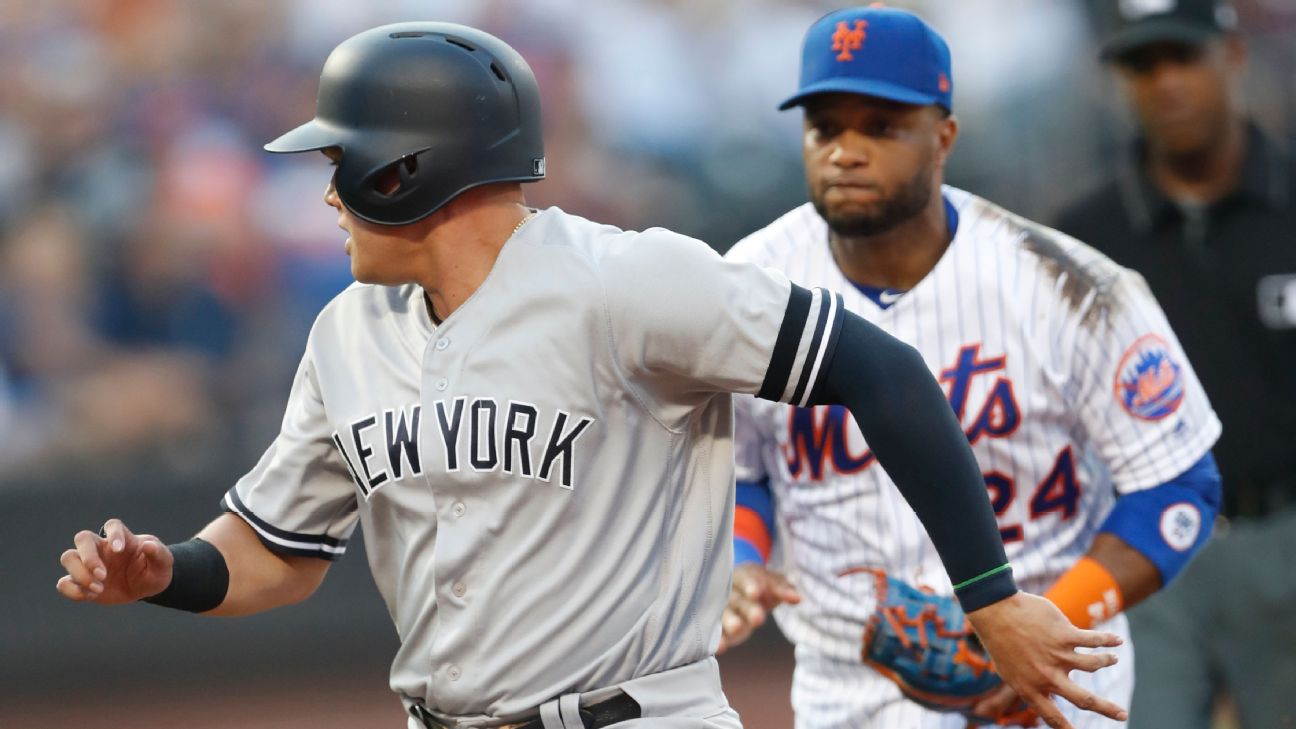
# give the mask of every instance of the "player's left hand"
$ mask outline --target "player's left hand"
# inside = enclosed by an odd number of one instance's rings
[[[1060,696],[1082,709],[1095,712],[1117,721],[1126,721],[1129,715],[1122,707],[1096,695],[1072,681],[1068,675],[1071,670],[1095,671],[1115,664],[1117,657],[1110,653],[1079,653],[1076,648],[1107,648],[1119,646],[1123,640],[1115,634],[1081,629],[1074,627],[1054,604],[1044,598],[1020,591],[1013,596],[967,614],[968,618],[993,660],[998,673],[1052,729],[1074,729],[1051,699],[1054,694]]]

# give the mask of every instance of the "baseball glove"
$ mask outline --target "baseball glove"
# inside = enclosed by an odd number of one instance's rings
[[[897,684],[907,698],[933,710],[958,713],[977,724],[1036,726],[1038,718],[1021,700],[1009,711],[997,717],[980,716],[973,712],[973,707],[1003,684],[955,598],[939,596],[890,577],[880,570],[866,568],[855,572],[870,572],[876,576],[877,609],[868,621],[864,636],[862,660]]]

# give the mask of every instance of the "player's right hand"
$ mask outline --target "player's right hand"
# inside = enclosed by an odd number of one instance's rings
[[[722,635],[717,654],[745,641],[755,629],[764,623],[769,613],[780,603],[800,603],[801,597],[798,591],[784,575],[754,563],[746,563],[737,567],[734,572],[730,597],[722,618]]]
[[[1122,644],[1122,639],[1114,633],[1077,629],[1052,602],[1038,596],[1020,592],[967,614],[969,619],[994,663],[997,672],[1038,715],[1052,729],[1074,729],[1051,698],[1060,696],[1081,709],[1098,713],[1116,721],[1127,721],[1128,711],[1082,687],[1068,677],[1071,670],[1095,671],[1115,664],[1118,660],[1114,654],[1102,652],[1080,652],[1076,649],[1112,648]]]
[[[74,537],[75,548],[65,551],[59,560],[68,573],[57,581],[57,591],[68,599],[111,605],[132,602],[157,594],[167,587],[171,581],[173,558],[169,549],[154,535],[135,535],[119,519],[110,519],[103,527],[102,535],[86,530],[80,531]]]

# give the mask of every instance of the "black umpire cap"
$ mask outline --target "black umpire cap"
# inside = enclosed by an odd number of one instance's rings
[[[1102,32],[1101,59],[1111,60],[1143,46],[1155,43],[1166,42],[1198,45],[1214,37],[1237,30],[1237,13],[1228,0],[1100,0],[1099,9]]]

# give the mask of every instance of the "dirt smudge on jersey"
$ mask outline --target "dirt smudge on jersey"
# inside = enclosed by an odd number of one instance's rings
[[[983,203],[983,209],[977,213],[985,219],[1000,218],[999,223],[1020,236],[1022,249],[1038,257],[1041,269],[1058,283],[1060,297],[1074,312],[1084,311],[1080,324],[1091,331],[1102,322],[1120,301],[1116,290],[1121,271],[1119,266],[1095,250],[1057,231],[1009,212],[990,203]]]

